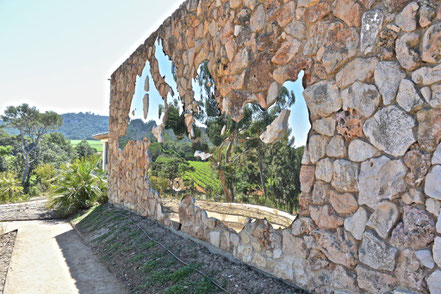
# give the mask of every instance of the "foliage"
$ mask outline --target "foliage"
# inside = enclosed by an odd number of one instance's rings
[[[21,187],[20,182],[16,177],[15,174],[11,173],[3,172],[4,173],[0,173],[0,203],[3,203],[17,200],[21,195],[22,196],[23,187]]]
[[[48,163],[44,163],[37,166],[34,172],[37,177],[37,182],[40,188],[41,193],[42,192],[47,192],[51,186],[51,183],[56,176],[57,175],[57,171],[54,166]]]
[[[103,150],[103,143],[99,140],[95,140],[95,139],[93,140],[87,140],[88,144],[93,148],[97,150],[97,152],[102,152]],[[73,148],[79,144],[83,140],[68,140],[72,146]]]
[[[210,162],[193,161],[189,161],[189,165],[193,168],[193,170],[189,170],[185,172],[183,179],[186,180],[187,178],[191,182],[207,191],[207,189],[213,191],[213,193],[218,195],[222,193],[222,189],[220,181],[216,171],[212,170]]]
[[[153,189],[154,189],[160,193],[164,193],[170,190],[170,180],[167,178],[166,178],[155,176],[153,176],[153,175],[149,177],[150,183]]]
[[[160,155],[152,165],[150,175],[169,179],[171,181],[178,177],[182,177],[185,173],[189,171],[194,170],[185,159],[175,156],[166,156]]]
[[[103,171],[98,168],[99,162],[99,157],[95,156],[93,157],[76,159],[73,163],[62,169],[57,181],[57,185],[54,189],[54,193],[50,202],[51,206],[56,208],[66,215],[70,215],[80,209],[85,209],[90,207],[96,203],[97,201],[105,199],[107,192],[107,182]]]
[[[60,127],[63,121],[61,117],[56,113],[52,111],[48,111],[44,113],[40,113],[36,107],[31,107],[27,104],[23,104],[17,107],[13,106],[7,107],[1,118],[6,124],[9,127],[19,130],[21,142],[20,147],[25,160],[25,167],[23,172],[21,181],[25,191],[28,192],[30,176],[33,167],[32,163],[39,159],[41,153],[40,142],[43,136],[49,132],[55,130]]]
[[[85,158],[89,157],[93,155],[97,152],[96,149],[92,148],[89,144],[86,139],[83,139],[80,143],[76,145],[74,149],[76,153],[77,158]]]

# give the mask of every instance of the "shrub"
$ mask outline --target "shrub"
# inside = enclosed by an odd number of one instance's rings
[[[0,203],[10,202],[13,201],[18,200],[19,197],[22,196],[23,188],[20,184],[20,180],[16,178],[15,174],[11,173],[3,172],[5,173],[0,173]]]
[[[34,171],[37,177],[37,181],[39,185],[42,192],[47,192],[49,189],[51,185],[51,181],[56,177],[57,172],[54,166],[48,163],[44,164],[42,164],[38,165]]]
[[[57,184],[53,190],[53,195],[50,202],[50,206],[58,209],[64,215],[70,215],[81,209],[86,209],[92,206],[98,201],[105,201],[107,190],[107,182],[103,171],[96,167],[99,160],[98,156],[91,156],[93,157],[76,159],[72,164],[63,168],[57,179]]]

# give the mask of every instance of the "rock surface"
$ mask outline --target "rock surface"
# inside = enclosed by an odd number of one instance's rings
[[[395,99],[401,80],[407,75],[401,70],[400,66],[397,62],[389,61],[380,61],[377,65],[374,75],[375,83],[379,90],[383,98],[383,103],[386,105],[390,105]]]
[[[431,26],[425,33],[423,37],[422,44],[423,51],[422,54],[422,60],[429,63],[441,63],[441,56],[439,48],[441,48],[441,23],[438,23]]]
[[[334,171],[333,178],[331,183],[334,188],[338,191],[345,192],[358,192],[357,186],[358,182],[358,166],[357,164],[344,159],[338,159],[334,161]]]
[[[283,109],[280,113],[278,117],[268,126],[267,127],[265,132],[261,134],[260,139],[266,144],[270,144],[275,142],[279,140],[283,137],[287,130],[288,126],[288,121],[290,116],[290,112],[292,112],[288,109]]]
[[[429,214],[429,213],[424,210],[414,207],[404,206],[403,217],[403,221],[398,224],[392,232],[392,235],[390,240],[392,245],[401,248],[421,249],[425,247],[433,241],[435,236],[435,222]]]
[[[381,109],[371,118],[367,120],[363,126],[363,130],[371,143],[377,148],[384,151],[389,154],[396,157],[404,155],[410,145],[416,141],[413,131],[413,127],[415,126],[415,122],[413,118],[407,114],[397,106],[388,106]]]
[[[383,294],[388,293],[396,287],[398,283],[396,279],[392,275],[372,270],[367,267],[360,265],[356,266],[357,279],[359,287],[365,290],[369,293],[374,293]]]
[[[342,214],[347,214],[352,213],[356,211],[358,207],[358,203],[354,196],[352,194],[348,193],[340,194],[334,191],[330,191],[329,194],[329,201],[337,213]]]
[[[370,85],[357,81],[353,85],[342,92],[343,110],[350,108],[357,110],[360,114],[366,117],[370,117],[376,110],[379,104],[380,100],[380,95],[377,89],[374,85]]]
[[[393,271],[395,268],[395,258],[398,252],[396,248],[390,246],[386,243],[380,239],[375,236],[373,232],[369,231],[365,231],[363,235],[361,245],[359,251],[359,255],[360,261],[369,266],[373,268],[378,270]]]
[[[316,115],[326,117],[339,110],[342,106],[342,102],[338,88],[336,84],[329,82],[324,82],[324,81],[316,84],[307,88],[303,91],[303,95],[310,111],[312,116]]]
[[[359,191],[359,195],[358,200],[360,205],[366,204],[370,207],[375,209],[381,200],[386,199],[393,200],[397,194],[406,190],[406,187],[404,179],[407,169],[403,163],[399,160],[391,160],[385,156],[380,156],[382,157],[372,159],[365,161],[361,164],[358,187]]]
[[[397,101],[400,106],[405,110],[408,112],[412,111],[418,108],[421,108],[424,103],[419,94],[418,94],[412,81],[405,79],[403,79],[400,84],[397,96]]]
[[[379,150],[370,144],[364,141],[358,139],[354,139],[349,145],[348,150],[348,155],[350,160],[356,162],[361,162],[371,158],[380,154]]]
[[[364,232],[367,220],[367,214],[365,209],[361,207],[360,207],[354,215],[345,219],[344,224],[345,229],[350,232],[355,239],[360,240],[361,240]]]
[[[387,201],[380,203],[377,207],[374,212],[370,217],[367,223],[367,225],[374,229],[381,238],[387,239],[389,232],[398,219],[399,213],[397,206],[394,203]]]
[[[368,11],[364,13],[362,17],[361,40],[360,48],[362,52],[367,53],[371,52],[375,43],[378,33],[381,28],[383,21],[384,16],[381,10],[377,9],[373,9]]]
[[[427,174],[426,178],[424,190],[427,195],[431,197],[436,199],[441,200],[441,183],[440,185],[441,179],[441,165],[437,165],[432,168],[432,170]]]
[[[436,270],[428,277],[427,282],[429,290],[431,294],[441,293],[441,270]]]

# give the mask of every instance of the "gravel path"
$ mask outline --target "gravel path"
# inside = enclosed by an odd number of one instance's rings
[[[107,269],[93,253],[90,248],[86,246],[67,221],[34,221],[9,222],[4,223],[6,232],[17,229],[18,232],[8,274],[6,279],[5,294],[37,294],[42,293],[47,294],[96,293],[117,294],[126,293],[125,288]]]
[[[0,221],[10,221],[27,220],[50,219],[57,218],[57,214],[54,211],[47,208],[47,199],[43,197],[38,197],[40,198],[35,198],[31,201],[27,202],[19,203],[6,204],[0,205]]]

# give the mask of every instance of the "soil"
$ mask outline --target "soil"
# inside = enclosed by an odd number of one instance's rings
[[[205,247],[191,240],[183,238],[153,220],[147,219],[123,209],[106,204],[85,212],[78,216],[72,221],[77,229],[96,254],[104,261],[107,266],[125,285],[128,290],[132,293],[224,293],[221,289],[217,287],[208,279],[196,271],[199,270],[207,275],[214,281],[230,293],[257,293],[261,294],[290,293],[306,293],[301,290],[290,286],[280,280],[266,276],[241,263],[233,263],[221,255],[213,254]],[[134,224],[137,223],[152,239],[157,240],[188,265],[182,264],[158,244],[151,240]]]
[[[17,231],[11,231],[11,232],[4,234],[0,235],[0,293],[3,293],[7,275],[12,254],[16,237],[17,235]]]

